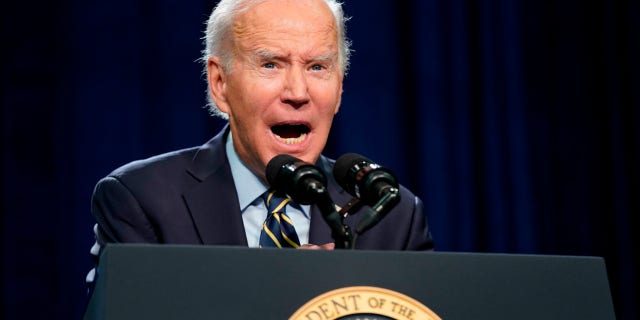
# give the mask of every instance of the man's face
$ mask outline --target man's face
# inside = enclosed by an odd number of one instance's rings
[[[288,154],[314,164],[325,146],[333,119],[339,108],[343,78],[338,61],[337,32],[332,12],[321,0],[302,1],[298,0],[270,0],[252,7],[237,18],[233,26],[233,66],[231,70],[223,70],[217,57],[210,59],[208,65],[209,83],[214,99],[220,110],[228,114],[236,151],[245,164],[255,173],[264,179],[264,171],[268,162],[277,154]]]

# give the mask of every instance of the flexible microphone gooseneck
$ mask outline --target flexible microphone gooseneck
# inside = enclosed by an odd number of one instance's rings
[[[336,248],[351,248],[353,236],[348,226],[343,223],[342,216],[335,210],[336,206],[328,193],[326,175],[315,166],[289,155],[281,154],[271,159],[268,164],[265,172],[267,180],[272,187],[279,191],[287,193],[294,201],[300,204],[316,204],[320,210],[324,219],[332,231],[332,238],[335,240]]]
[[[336,181],[349,193],[353,196],[358,198],[372,208],[360,221],[356,229],[357,234],[362,234],[378,223],[400,200],[399,185],[395,176],[391,171],[356,153],[348,153],[337,159],[333,171]]]

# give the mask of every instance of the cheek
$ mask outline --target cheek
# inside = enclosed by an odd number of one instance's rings
[[[253,108],[263,106],[267,101],[271,100],[276,96],[279,89],[279,82],[273,79],[270,80],[259,77],[249,71],[236,70],[236,73],[232,74],[229,78],[227,91],[230,96],[230,104],[242,106],[244,108]]]
[[[340,81],[335,80],[333,81],[318,81],[313,84],[310,88],[319,102],[321,101],[322,105],[327,107],[332,113],[335,113],[342,94],[342,87]]]
[[[323,98],[322,103],[322,109],[321,113],[324,118],[331,118],[331,119],[335,116],[338,111],[340,102],[340,95],[336,95],[335,92],[331,92],[330,94],[326,94]]]
[[[276,83],[270,82],[257,82],[243,88],[246,90],[241,91],[239,99],[242,99],[244,107],[247,113],[251,113],[246,117],[257,117],[272,104],[279,99],[279,94],[280,90]]]

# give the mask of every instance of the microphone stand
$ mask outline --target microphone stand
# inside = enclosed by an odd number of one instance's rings
[[[354,235],[351,231],[348,225],[345,224],[343,220],[343,216],[335,210],[335,204],[329,196],[326,188],[322,187],[320,188],[316,188],[316,204],[320,210],[324,219],[329,226],[332,232],[331,235],[335,242],[335,249],[353,249],[354,245]]]
[[[356,233],[349,233],[349,242],[344,244],[350,249],[355,249],[355,244],[358,236],[361,235],[374,226],[394,207],[400,202],[400,197],[399,188],[392,187],[385,190],[383,195],[376,203],[371,206],[369,210],[359,222],[356,228]],[[354,198],[339,212],[340,219],[344,218],[352,213],[351,210],[359,208],[359,198]],[[345,225],[347,231],[349,227]]]
[[[366,215],[360,220],[356,229],[356,234],[361,235],[375,225],[396,205],[400,202],[400,197],[399,188],[392,187],[385,190],[384,194],[379,201],[374,204]]]

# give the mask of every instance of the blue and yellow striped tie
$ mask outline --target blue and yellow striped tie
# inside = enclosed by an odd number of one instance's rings
[[[287,247],[298,248],[300,243],[292,221],[286,214],[286,205],[292,200],[289,198],[285,198],[277,196],[275,191],[271,191],[264,194],[263,198],[268,209],[268,215],[262,227],[260,238],[260,247],[276,247],[280,248]]]

